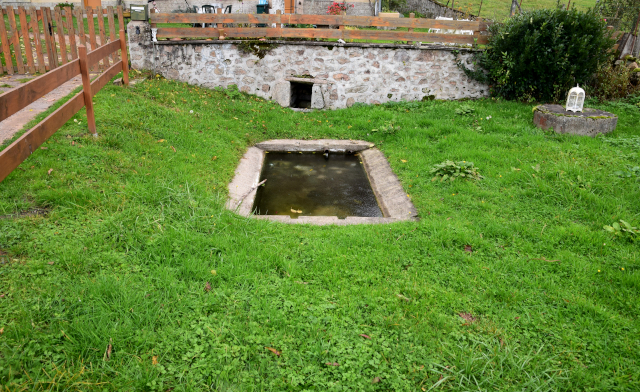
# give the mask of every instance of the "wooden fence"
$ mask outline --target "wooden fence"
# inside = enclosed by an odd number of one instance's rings
[[[88,128],[93,134],[97,135],[93,108],[92,97],[102,88],[117,74],[122,70],[124,84],[129,85],[127,49],[124,30],[120,30],[119,38],[88,53],[84,45],[78,46],[78,58],[72,60],[50,72],[36,78],[17,88],[0,95],[0,121],[4,120],[64,83],[78,75],[82,75],[83,90],[68,101],[0,152],[0,182],[4,179],[77,112],[86,106]],[[101,60],[106,61],[109,56],[116,56],[119,49],[122,59],[118,60],[92,82],[89,75],[89,69],[93,66],[99,64]]]
[[[182,14],[152,14],[150,21],[153,27],[157,27],[157,38],[210,38],[221,39],[233,37],[254,38],[313,38],[355,40],[411,41],[464,44],[486,44],[488,39],[486,22],[477,21],[460,21],[417,18],[387,18],[368,16],[280,14],[199,14],[192,13]],[[216,24],[218,27],[168,27],[156,26],[163,23]],[[414,31],[414,29],[464,30],[471,31],[471,35],[448,33],[436,33],[428,31]],[[345,26],[366,27],[407,28],[404,30],[389,31],[373,29],[366,30],[345,28]],[[339,28],[309,28],[308,25],[325,26],[336,26]],[[263,24],[276,27],[251,27],[257,24]]]
[[[116,8],[108,7],[106,9],[78,8],[72,10],[69,6],[63,9],[57,7],[53,9],[43,7],[42,9],[6,6],[1,8],[0,19],[0,74],[45,73],[78,58],[78,44],[94,50],[110,42],[116,41],[116,31],[124,27],[122,5]],[[96,70],[105,70],[118,59],[112,56],[95,65]],[[116,30],[116,14],[118,27]],[[107,20],[105,27],[105,15]],[[98,27],[96,32],[96,22]]]

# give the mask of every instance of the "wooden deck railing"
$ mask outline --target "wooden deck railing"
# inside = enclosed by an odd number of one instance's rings
[[[0,8],[0,59],[0,74],[45,73],[78,58],[78,44],[93,49],[117,40],[115,21],[116,13],[120,30],[124,26],[122,5],[115,9],[111,6],[105,9],[79,8],[72,9],[68,7],[51,9],[46,7],[39,9],[7,6]],[[102,71],[110,66],[109,60],[105,60],[95,66]],[[98,25],[97,32],[94,23],[94,16]],[[110,62],[115,63],[118,58],[112,58]],[[7,15],[8,25],[4,20],[4,15]],[[85,32],[85,20],[88,24]]]
[[[487,44],[487,23],[479,21],[461,21],[414,18],[387,18],[366,16],[301,15],[295,14],[151,14],[151,25],[166,23],[200,23],[217,24],[218,28],[210,27],[157,27],[157,38],[210,38],[221,39],[233,37],[254,38],[322,38],[326,39],[411,41],[465,44]],[[470,30],[474,35],[426,32],[417,32],[413,29]],[[367,30],[345,29],[344,26],[407,28],[402,31]],[[338,29],[322,28],[295,28],[283,27],[283,25],[311,25],[338,26]],[[248,27],[256,24],[265,24],[277,27]],[[233,25],[233,27],[224,27],[224,25]]]
[[[15,89],[0,95],[0,121],[4,120],[64,83],[78,75],[82,75],[83,91],[77,94],[47,117],[0,152],[0,182],[4,179],[77,112],[86,106],[88,129],[97,136],[95,120],[93,109],[92,97],[102,88],[117,74],[122,70],[124,84],[128,86],[128,65],[127,50],[124,30],[120,30],[119,35],[120,39],[105,45],[88,53],[84,45],[78,46],[78,58],[73,60],[49,73],[36,78]],[[88,69],[110,56],[117,55],[119,49],[122,59],[117,61],[106,70],[91,83]]]

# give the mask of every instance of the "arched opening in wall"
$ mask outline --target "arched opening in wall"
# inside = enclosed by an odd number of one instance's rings
[[[290,81],[291,89],[291,94],[290,107],[294,108],[298,108],[307,109],[311,108],[312,93],[313,83],[306,83],[296,82]]]

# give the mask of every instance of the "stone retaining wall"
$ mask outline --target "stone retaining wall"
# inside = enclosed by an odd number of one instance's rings
[[[283,106],[290,106],[292,99],[291,83],[312,84],[312,108],[347,108],[358,102],[372,104],[404,100],[477,98],[487,96],[488,87],[468,78],[455,64],[456,55],[469,64],[472,52],[468,49],[460,49],[457,55],[452,47],[419,48],[411,45],[359,44],[343,44],[311,41],[293,42],[267,41],[260,44],[274,44],[262,59],[253,53],[246,53],[238,48],[241,41],[170,41],[150,42],[150,29],[148,24],[143,22],[131,22],[128,26],[131,64],[133,68],[153,70],[167,78],[210,88],[237,85],[241,91],[277,101]],[[140,34],[135,33],[136,27],[140,27]]]

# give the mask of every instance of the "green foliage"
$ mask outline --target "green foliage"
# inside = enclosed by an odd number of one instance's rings
[[[469,116],[473,114],[474,110],[471,106],[464,104],[459,107],[455,109],[455,113],[461,115],[465,116]]]
[[[382,0],[382,11],[385,12],[389,12],[398,11],[402,8],[406,6],[406,0]]]
[[[70,3],[64,2],[65,3],[60,3],[56,4],[56,7],[58,7],[62,9],[68,7],[70,7],[73,11],[74,7],[74,3]]]
[[[459,178],[469,180],[478,180],[484,178],[479,173],[473,162],[462,161],[454,162],[450,160],[447,160],[438,164],[434,165],[430,172],[434,176],[431,181],[434,181],[438,179],[442,182],[446,180],[453,181]]]
[[[638,150],[640,150],[640,136],[633,136],[631,137],[604,138],[602,139],[604,143],[616,147],[623,147]]]
[[[632,69],[628,68],[624,62],[616,65],[611,61],[607,61],[599,68],[594,78],[590,83],[586,90],[587,94],[593,97],[597,97],[601,100],[608,100],[624,98],[636,92],[640,91],[640,84],[634,82],[634,73]]]
[[[614,176],[615,175],[623,178],[638,177],[640,176],[640,166],[627,166],[626,170],[619,170],[614,172]]]
[[[370,131],[372,133],[378,133],[387,135],[394,134],[398,131],[400,130],[400,126],[398,126],[394,125],[393,121],[385,121],[382,125],[377,128]]]
[[[279,45],[257,40],[244,40],[240,43],[236,46],[245,53],[249,54],[253,54],[259,58],[259,59],[263,59],[269,52]]]
[[[607,225],[603,226],[605,230],[611,233],[617,238],[625,239],[633,242],[640,237],[640,229],[632,226],[627,222],[621,219],[620,218],[619,222],[614,222],[611,226]]]
[[[475,69],[471,71],[459,63],[470,77],[490,84],[492,95],[512,100],[535,101],[554,101],[563,100],[568,89],[578,84],[584,85],[591,80],[598,67],[608,59],[608,50],[615,44],[605,29],[606,24],[596,12],[591,10],[584,13],[575,10],[548,9],[521,13],[511,18],[503,24],[493,24],[490,28],[491,35],[487,49],[476,56]]]
[[[630,32],[635,25],[636,19],[640,10],[640,2],[637,0],[598,0],[595,9],[607,20],[607,24],[614,26],[618,30],[628,32]]]
[[[231,84],[225,89],[221,87],[216,87],[214,90],[224,93],[228,98],[235,100],[240,100],[245,99],[245,95],[243,95],[243,93],[239,91],[238,86],[234,84]]]

